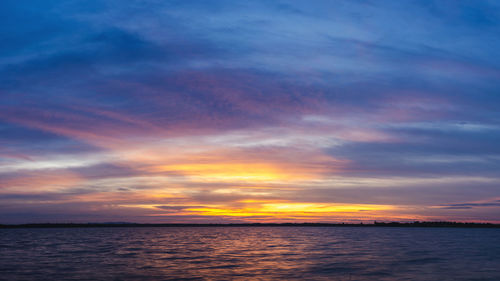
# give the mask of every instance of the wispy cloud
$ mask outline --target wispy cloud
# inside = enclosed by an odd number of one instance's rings
[[[114,220],[190,222],[225,221],[340,221],[434,219],[497,221],[498,173],[500,166],[498,97],[500,68],[498,30],[500,23],[500,6],[493,2],[448,1],[404,2],[385,1],[315,2],[252,1],[247,3],[230,1],[55,1],[44,2],[4,1],[0,3],[0,118],[0,214],[10,222],[65,220],[75,221]]]

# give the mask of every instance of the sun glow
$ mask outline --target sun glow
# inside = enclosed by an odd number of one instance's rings
[[[301,178],[301,175],[299,175],[288,173],[283,169],[271,164],[265,163],[202,163],[200,164],[194,163],[192,164],[181,164],[160,166],[158,169],[162,171],[170,171],[179,172],[190,177],[204,180],[227,181],[274,181],[289,180]]]
[[[279,218],[288,217],[319,216],[329,216],[336,213],[343,213],[342,214],[363,212],[372,211],[386,211],[394,209],[394,207],[389,205],[380,205],[358,204],[349,205],[339,204],[309,203],[256,203],[255,205],[239,208],[233,208],[221,206],[219,207],[214,207],[190,208],[185,210],[199,215],[214,216],[239,216],[243,217],[254,216],[270,216]],[[251,202],[247,200],[246,203]]]

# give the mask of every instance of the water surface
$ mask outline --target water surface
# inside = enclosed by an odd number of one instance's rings
[[[44,229],[0,229],[0,280],[320,280],[500,280],[500,229],[436,228],[328,227],[176,227],[152,228],[66,228]]]

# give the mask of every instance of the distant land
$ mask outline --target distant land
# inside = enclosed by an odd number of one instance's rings
[[[461,228],[500,228],[500,224],[484,223],[456,222],[448,222],[444,221],[434,222],[417,222],[407,222],[403,223],[397,222],[375,222],[371,224],[361,223],[356,224],[352,223],[226,223],[205,223],[201,224],[187,223],[133,223],[123,222],[93,223],[44,223],[22,224],[0,224],[0,229],[25,228],[86,228],[109,227],[447,227],[452,228],[456,227]]]

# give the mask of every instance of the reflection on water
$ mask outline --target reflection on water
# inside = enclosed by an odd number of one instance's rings
[[[187,227],[183,228],[88,228],[66,229],[0,229],[0,280],[201,280],[431,280],[500,280],[500,229],[395,228],[317,227]]]

